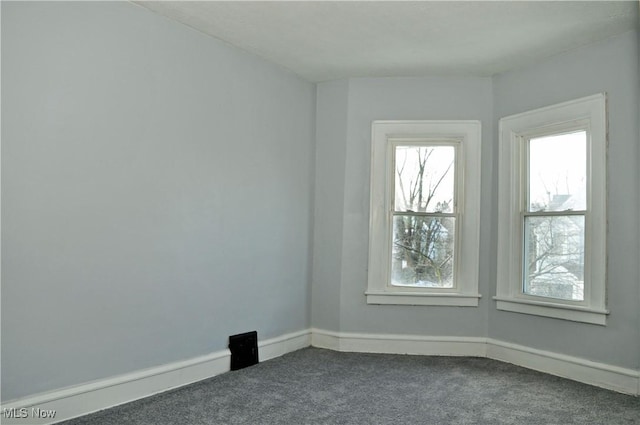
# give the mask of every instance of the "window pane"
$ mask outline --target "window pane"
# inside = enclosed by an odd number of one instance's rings
[[[455,148],[451,146],[396,146],[395,151],[395,210],[405,212],[453,212],[454,188],[454,171]]]
[[[525,218],[525,243],[524,249],[525,269],[524,290],[525,294],[570,300],[580,301],[584,300],[584,215],[574,216],[533,216]]]
[[[529,143],[529,199],[529,211],[553,211],[586,210],[586,131],[571,133],[531,139]]]
[[[393,237],[391,279],[392,285],[399,286],[428,287],[453,287],[455,218],[447,217],[395,216],[393,220]]]

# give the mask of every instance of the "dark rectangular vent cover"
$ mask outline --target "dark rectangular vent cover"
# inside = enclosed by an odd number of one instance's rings
[[[234,335],[229,337],[229,348],[231,352],[231,363],[230,370],[236,370],[240,369],[259,363],[257,340],[257,332],[255,331],[245,333],[236,335]]]

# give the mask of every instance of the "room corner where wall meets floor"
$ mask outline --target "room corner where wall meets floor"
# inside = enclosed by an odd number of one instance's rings
[[[161,389],[200,378],[209,368],[217,373],[225,369],[228,336],[254,329],[265,339],[308,328],[312,185],[315,115],[315,86],[283,68],[129,2],[2,2],[1,6],[2,72],[2,403],[121,376],[157,373]],[[161,365],[193,365],[164,374]],[[131,396],[149,394],[142,379]]]
[[[3,424],[26,424],[25,420],[29,419],[29,424],[49,424],[59,422],[134,401],[200,381],[224,373],[230,372],[231,351],[221,350],[210,354],[187,360],[168,364],[106,379],[40,394],[4,403],[1,407]],[[261,362],[269,360],[311,345],[311,330],[304,330],[257,342]],[[33,416],[37,412],[51,412],[55,412],[54,418]]]
[[[396,354],[484,357],[509,363],[622,393],[639,396],[640,371],[611,365],[582,358],[560,354],[489,338],[469,337],[401,335],[336,332],[317,329],[312,329],[312,346],[340,351]]]
[[[640,60],[638,27],[497,75],[423,75],[407,77],[356,77],[313,83],[276,64],[129,2],[0,2],[2,50],[2,273],[2,423],[28,423],[20,416],[57,414],[39,422],[52,423],[170,390],[229,371],[228,336],[254,329],[268,338],[258,342],[261,362],[311,345],[336,351],[491,358],[627,394],[640,395],[640,222],[636,213],[640,204]],[[498,121],[505,117],[603,92],[607,94],[608,133],[608,191],[606,326],[500,310],[493,299],[496,294],[499,182],[506,181],[499,173]],[[367,286],[371,131],[374,120],[472,120],[481,122],[480,250],[477,306],[368,305],[365,292]],[[522,2],[531,8],[563,2]],[[567,6],[587,8],[587,2]],[[608,2],[588,2],[600,8]]]
[[[558,354],[487,338],[373,334],[335,332],[319,329],[309,329],[258,342],[261,363],[309,346],[343,352],[471,357],[487,358],[513,364],[538,371],[626,394],[639,396],[640,372],[573,357]],[[224,350],[206,356],[74,387],[13,401],[2,406],[5,416],[2,423],[11,424],[25,423],[24,419],[7,417],[7,411],[11,415],[32,415],[33,408],[43,412],[56,411],[55,419],[43,418],[33,422],[39,424],[51,424],[116,406],[200,381],[229,371],[230,351]]]

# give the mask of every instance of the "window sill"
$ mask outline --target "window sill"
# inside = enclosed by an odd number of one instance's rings
[[[481,298],[481,294],[473,294],[473,295],[453,293],[425,293],[407,292],[367,291],[365,293],[367,300],[367,304],[411,305],[441,306],[478,307],[479,298]]]
[[[609,310],[602,310],[570,305],[563,305],[538,301],[501,297],[492,297],[497,303],[496,308],[500,310],[546,317],[605,326],[607,317]]]

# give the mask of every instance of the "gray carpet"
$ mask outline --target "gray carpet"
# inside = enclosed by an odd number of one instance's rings
[[[307,348],[239,371],[231,372],[179,389],[70,421],[66,425],[244,424],[562,424],[640,424],[640,398],[624,395],[492,360],[480,358],[438,357],[351,353],[342,353],[313,348]]]

